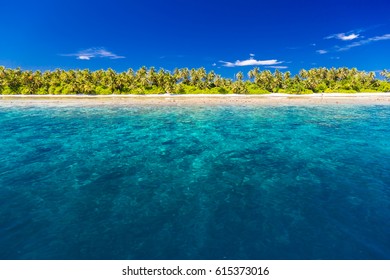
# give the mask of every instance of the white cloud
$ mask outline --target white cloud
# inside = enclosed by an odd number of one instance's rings
[[[348,41],[356,39],[360,37],[360,35],[358,34],[353,34],[347,35],[343,34],[339,34],[338,38],[344,41]]]
[[[322,55],[328,53],[328,51],[327,50],[323,50],[321,49],[316,51],[317,53]]]
[[[280,69],[286,69],[289,67],[287,66],[266,66],[267,68]]]
[[[386,35],[378,36],[377,36],[363,40],[358,41],[348,45],[344,47],[338,47],[337,51],[346,51],[352,48],[357,47],[379,41],[388,40],[390,40],[390,34],[384,34]]]
[[[385,34],[385,35],[373,37],[368,39],[370,41],[374,41],[389,40],[390,38],[390,34]]]
[[[256,54],[250,53],[250,57],[254,57],[255,55]]]
[[[346,33],[339,33],[337,34],[330,35],[324,38],[327,39],[338,39],[344,41],[349,41],[354,40],[360,37],[360,34],[350,33],[352,34],[346,35]]]
[[[213,62],[212,66],[216,66],[218,64],[214,63]]]
[[[78,58],[76,59],[85,60],[89,60],[93,58],[101,58],[118,59],[125,58],[124,56],[120,56],[108,51],[104,48],[90,48],[88,49],[82,50],[76,53],[70,54],[65,54],[62,56],[72,56]]]
[[[337,37],[339,39],[345,41],[349,41],[359,38],[360,35],[358,34],[353,34],[347,35],[343,33],[342,34],[338,34]]]
[[[77,59],[84,60],[90,60],[91,57],[87,56],[86,56],[81,55],[77,57]]]
[[[252,57],[250,59],[244,60],[243,61],[237,60],[236,62],[232,62],[220,61],[219,62],[223,63],[223,66],[228,67],[234,67],[253,66],[269,66],[284,63],[274,59],[270,60],[257,60]]]

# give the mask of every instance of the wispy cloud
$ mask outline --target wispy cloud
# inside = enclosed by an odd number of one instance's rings
[[[289,67],[287,66],[266,66],[267,68],[280,69],[286,69]]]
[[[83,50],[70,54],[64,54],[61,56],[66,56],[75,57],[80,60],[90,60],[93,58],[102,58],[117,59],[121,59],[126,57],[118,55],[117,55],[112,52],[109,51],[104,48],[91,48]]]
[[[326,50],[321,49],[316,51],[318,54],[324,55],[322,54],[326,54],[329,52]]]
[[[373,42],[388,40],[390,40],[390,34],[384,34],[386,35],[372,37],[367,39],[358,41],[350,44],[343,47],[339,47],[338,46],[337,51],[346,51],[352,49],[352,48],[361,46],[369,44]]]
[[[369,30],[371,30],[384,26],[384,24],[380,24],[378,25],[368,26],[363,28],[359,28],[342,33],[333,34],[326,37],[323,39],[338,39],[344,41],[350,41],[358,39],[362,39],[365,37],[361,35],[361,34]]]
[[[267,60],[257,60],[252,57],[250,58],[242,61],[238,60],[235,62],[220,61],[218,62],[223,63],[223,66],[226,67],[234,67],[253,66],[270,66],[279,64],[284,63],[275,59]]]
[[[336,34],[330,35],[324,38],[327,39],[338,39],[344,41],[349,41],[354,40],[360,37],[360,34],[351,33],[347,35],[346,33],[340,33]]]

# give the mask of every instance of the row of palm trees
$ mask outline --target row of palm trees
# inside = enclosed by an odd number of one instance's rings
[[[246,79],[242,72],[238,72],[233,79],[224,78],[213,71],[207,72],[205,68],[192,69],[184,68],[171,71],[160,69],[142,67],[136,71],[130,69],[125,72],[118,73],[111,69],[92,71],[87,69],[81,70],[66,70],[57,69],[53,71],[24,71],[19,68],[11,69],[0,66],[0,94],[141,94],[174,93],[184,94],[189,93],[242,93],[257,94],[275,92],[300,94],[318,92],[390,92],[390,72],[386,70],[380,73],[383,79],[379,79],[374,72],[359,71],[355,68],[350,69],[346,68],[315,68],[308,70],[302,70],[293,77],[289,71],[283,73],[277,69],[273,73],[268,70],[260,71],[258,67],[250,70]]]

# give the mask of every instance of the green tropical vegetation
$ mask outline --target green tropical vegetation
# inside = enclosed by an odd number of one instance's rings
[[[245,78],[243,72],[238,72],[233,79],[224,78],[212,71],[207,72],[205,68],[193,69],[184,68],[171,71],[161,69],[157,70],[153,67],[149,68],[143,67],[135,71],[131,69],[118,73],[111,69],[92,71],[87,69],[81,70],[66,70],[57,69],[53,71],[24,71],[19,68],[11,69],[0,66],[0,94],[21,94],[25,95],[34,94],[52,94],[56,95],[67,94],[90,94],[94,95],[119,94],[157,94],[161,93],[194,94],[198,93],[219,94],[237,93],[248,94],[285,93],[306,94],[323,92],[327,93],[338,92],[354,93],[359,92],[390,92],[390,73],[387,69],[380,73],[382,78],[378,78],[374,72],[359,71],[355,68],[315,68],[308,70],[302,70],[293,77],[290,72],[282,72],[277,69],[273,72],[268,70],[260,71],[258,67],[250,70]]]

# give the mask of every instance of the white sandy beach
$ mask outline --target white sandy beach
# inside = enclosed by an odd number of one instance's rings
[[[160,105],[164,106],[197,105],[269,105],[273,106],[280,105],[306,105],[347,104],[370,105],[390,105],[390,93],[362,93],[352,94],[330,93],[322,94],[299,95],[287,94],[275,94],[253,95],[231,94],[196,94],[174,95],[167,94],[155,95],[71,95],[0,95],[0,107],[29,106],[88,106],[111,105],[125,106],[140,105]]]

